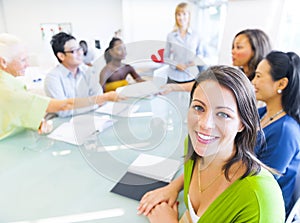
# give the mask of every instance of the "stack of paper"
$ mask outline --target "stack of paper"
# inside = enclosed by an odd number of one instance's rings
[[[101,113],[117,116],[125,117],[129,117],[139,109],[139,105],[134,104],[134,105],[126,103],[116,102],[109,102],[111,101],[107,102],[103,105],[99,107],[96,111],[96,112]]]
[[[48,135],[49,138],[65,142],[76,145],[82,145],[85,141],[88,138],[94,134],[101,132],[105,129],[113,125],[113,124],[116,120],[112,119],[108,116],[102,116],[102,117],[90,115],[79,115],[81,116],[76,116],[69,121],[62,124],[55,129],[52,133]]]

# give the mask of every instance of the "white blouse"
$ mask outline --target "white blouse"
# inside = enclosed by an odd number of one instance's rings
[[[189,193],[188,195],[188,207],[190,215],[191,218],[193,223],[197,223],[199,221],[200,217],[198,216],[197,215],[194,210],[194,209],[190,200]]]

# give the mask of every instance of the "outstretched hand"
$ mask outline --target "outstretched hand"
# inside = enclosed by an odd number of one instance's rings
[[[115,91],[110,91],[106,93],[105,94],[105,95],[108,101],[113,101],[117,102],[118,101],[124,100],[127,98],[125,97],[120,94],[119,94]]]

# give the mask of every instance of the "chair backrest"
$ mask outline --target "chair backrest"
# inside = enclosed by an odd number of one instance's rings
[[[300,223],[300,165],[297,172],[295,186],[293,194],[293,198],[295,202],[295,203],[286,221],[286,223]]]
[[[297,172],[295,187],[293,194],[293,197],[295,201],[300,197],[300,165]]]
[[[163,63],[164,61],[164,57],[163,59],[164,53],[164,49],[160,49],[157,51],[159,56],[158,58],[155,54],[152,54],[151,57],[152,61],[158,63]]]
[[[294,205],[285,223],[300,223],[300,196]]]

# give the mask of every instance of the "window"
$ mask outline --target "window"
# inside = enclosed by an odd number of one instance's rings
[[[276,47],[275,46],[276,50],[280,50],[285,52],[292,51],[300,55],[300,28],[299,30],[300,25],[299,12],[300,2],[297,0],[285,0],[285,5],[282,14],[282,18],[279,33],[278,43]]]
[[[196,14],[197,25],[198,31],[202,38],[206,44],[208,49],[209,59],[208,63],[212,64],[216,64],[218,59],[218,51],[221,40],[224,27],[224,23],[226,15],[227,0],[194,0],[193,3],[197,11]]]

